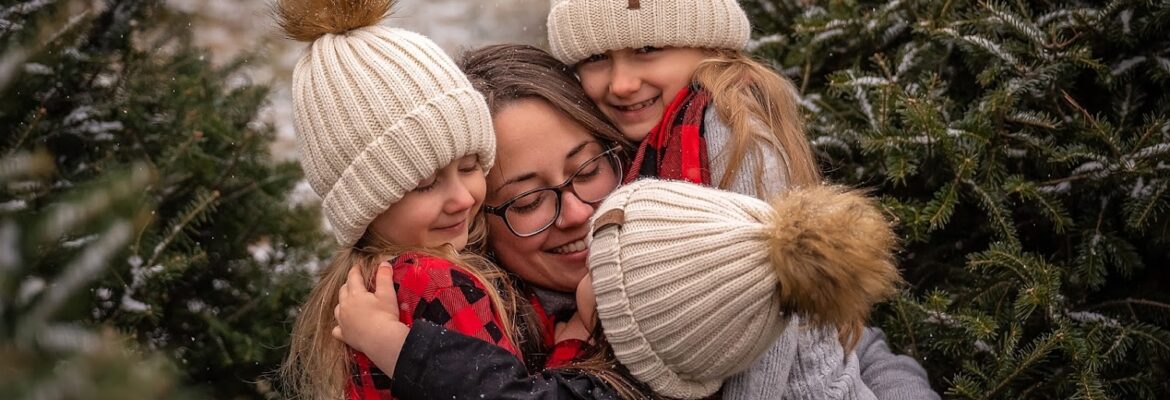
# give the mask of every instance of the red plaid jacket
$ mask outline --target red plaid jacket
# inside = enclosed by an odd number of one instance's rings
[[[505,349],[519,359],[519,353],[513,343],[504,334],[502,322],[493,308],[483,283],[457,265],[444,259],[416,253],[403,253],[391,261],[394,273],[393,279],[400,308],[400,320],[410,327],[416,319],[422,319],[444,327],[450,330],[485,341]],[[366,355],[356,351],[352,353],[354,362],[351,366],[351,378],[346,387],[346,399],[394,399],[390,392],[392,380],[372,363]]]

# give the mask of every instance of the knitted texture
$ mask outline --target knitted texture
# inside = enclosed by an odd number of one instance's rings
[[[436,44],[421,35],[400,29],[374,25],[359,28],[340,34],[328,33],[317,38],[295,66],[292,83],[295,123],[302,167],[314,191],[323,198],[322,207],[339,243],[344,246],[354,245],[365,232],[370,222],[439,169],[466,155],[476,154],[485,171],[494,164],[495,142],[490,114],[485,101],[454,63]]]
[[[653,0],[637,1],[615,0],[554,0],[547,21],[551,53],[562,62],[572,65],[590,56],[612,50],[650,46],[743,49],[750,38],[751,27],[745,12],[735,0]]]
[[[638,379],[649,385],[657,393],[676,398],[703,398],[717,391],[726,378],[745,369],[777,340],[787,322],[777,292],[778,279],[769,261],[765,222],[772,218],[772,207],[755,198],[679,182],[641,180],[620,188],[602,203],[596,215],[603,216],[610,210],[621,209],[625,217],[621,227],[600,227],[591,238],[589,260],[600,321],[618,360]]]
[[[837,330],[831,328],[815,329],[803,326],[800,318],[794,316],[779,339],[747,370],[728,379],[719,394],[722,400],[876,400],[876,396],[862,380],[857,353],[851,352],[846,355],[838,339]]]
[[[703,398],[715,392],[726,378],[747,369],[784,332],[789,316],[799,315],[813,328],[849,326],[863,320],[875,303],[893,294],[900,279],[892,262],[893,233],[873,200],[841,187],[821,186],[795,189],[766,203],[749,196],[678,181],[644,179],[619,188],[601,203],[591,224],[589,263],[600,322],[618,360],[657,393],[676,398]],[[814,385],[823,386],[846,382],[839,392],[851,396],[850,374],[836,374],[826,352],[817,349],[812,362],[803,365],[801,375],[815,374]],[[825,368],[814,370],[812,364],[823,363]]]

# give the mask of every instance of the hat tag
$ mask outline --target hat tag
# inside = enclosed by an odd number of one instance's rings
[[[624,211],[621,209],[613,209],[606,212],[596,219],[594,223],[593,236],[597,233],[610,226],[615,226],[619,228],[625,223]]]
[[[640,0],[629,0],[627,9],[634,10],[640,9]]]

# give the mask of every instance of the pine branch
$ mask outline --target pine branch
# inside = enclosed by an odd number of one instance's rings
[[[1056,349],[1061,341],[1064,340],[1065,333],[1062,330],[1057,332],[1044,335],[1037,339],[1039,343],[1033,342],[1030,349],[1025,349],[1026,356],[1022,361],[1017,363],[1004,377],[1000,378],[998,383],[988,391],[980,398],[987,399],[994,399],[999,392],[1006,389],[1011,382],[1017,377],[1027,371],[1029,367],[1041,361],[1051,352]]]
[[[1004,205],[1001,199],[985,189],[971,179],[963,179],[963,182],[967,184],[978,196],[982,208],[990,214],[995,231],[1000,238],[1014,247],[1018,247],[1019,241],[1014,223],[1004,210]]]
[[[1139,232],[1144,232],[1147,227],[1156,219],[1160,216],[1162,211],[1168,208],[1166,198],[1167,192],[1170,187],[1170,183],[1164,181],[1151,184],[1155,188],[1143,190],[1135,196],[1131,196],[1131,201],[1127,202],[1124,208],[1127,215],[1126,225],[1131,228]]]
[[[59,239],[72,228],[79,226],[104,212],[115,202],[138,193],[141,189],[154,180],[154,172],[141,164],[131,168],[130,178],[123,180],[117,180],[97,190],[80,201],[73,203],[65,202],[55,204],[51,211],[41,225],[38,239],[42,241],[50,241]]]
[[[992,20],[1001,24],[1015,31],[1024,37],[1028,39],[1039,48],[1047,47],[1048,44],[1044,35],[1037,26],[1017,15],[1003,10],[1004,5],[983,1],[981,1],[982,6],[990,12],[993,16]]]
[[[1127,298],[1120,300],[1114,300],[1102,302],[1087,308],[1092,309],[1097,309],[1109,307],[1123,306],[1130,307],[1131,313],[1133,313],[1131,305],[1136,305],[1147,306],[1166,310],[1166,311],[1170,312],[1170,304],[1144,299]]]
[[[194,221],[216,202],[220,195],[219,191],[214,191],[209,194],[199,196],[195,199],[195,203],[187,208],[186,212],[167,228],[168,235],[154,247],[152,254],[145,265],[154,265],[165,249],[170,246],[188,225]]]
[[[132,230],[132,223],[125,221],[120,221],[113,224],[99,236],[98,240],[87,247],[83,253],[67,266],[61,276],[51,284],[52,290],[47,291],[42,299],[23,317],[18,325],[17,339],[27,342],[33,340],[53,314],[83,285],[97,279],[99,274],[106,269],[109,258],[122,249],[124,244],[128,241]]]

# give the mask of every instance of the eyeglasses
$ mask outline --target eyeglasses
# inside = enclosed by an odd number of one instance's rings
[[[510,231],[518,237],[530,237],[542,232],[554,224],[560,213],[563,195],[566,190],[570,191],[581,201],[591,205],[599,203],[618,186],[621,180],[622,170],[617,154],[618,147],[611,147],[583,163],[566,181],[559,185],[529,190],[514,197],[497,206],[485,206],[484,210],[489,214],[503,218]]]

